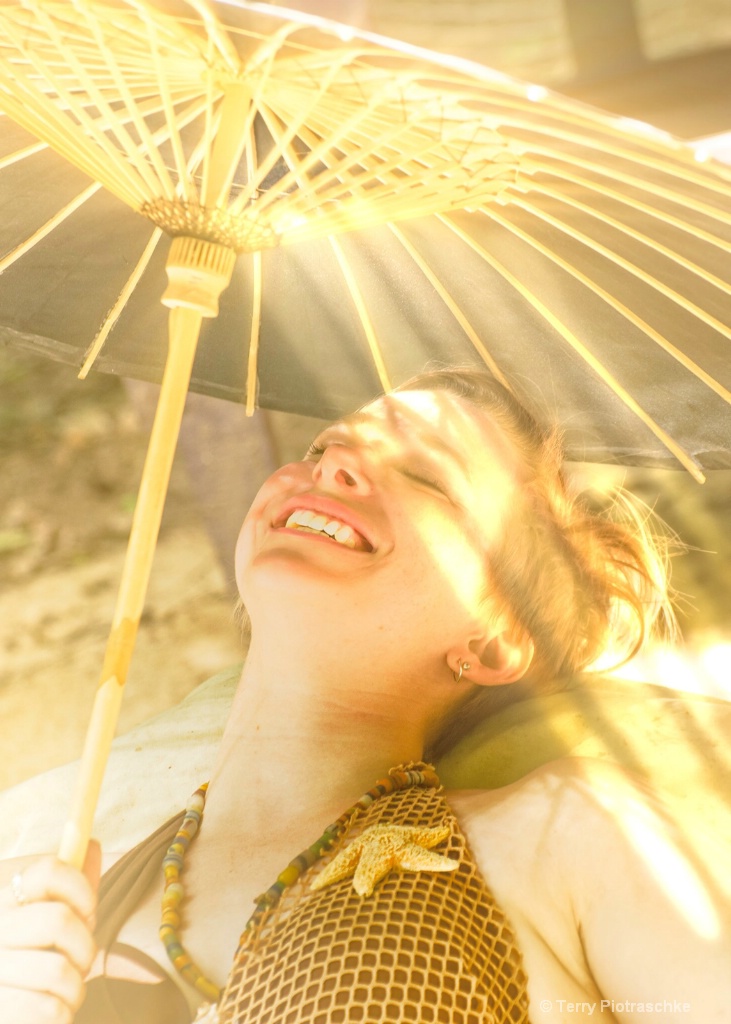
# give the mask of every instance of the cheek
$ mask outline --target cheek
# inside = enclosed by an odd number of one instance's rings
[[[459,526],[452,517],[439,517],[419,520],[415,524],[422,556],[419,560],[421,571],[430,575],[435,579],[435,586],[471,614],[480,607],[485,592],[486,582],[486,560],[484,539],[470,534]]]
[[[243,523],[235,545],[234,566],[236,584],[240,596],[244,600],[244,585],[245,573],[253,555],[254,548],[253,541],[255,529],[248,515]]]
[[[242,585],[246,571],[256,553],[263,534],[272,521],[278,503],[284,500],[286,496],[303,488],[311,483],[312,465],[307,463],[294,463],[283,466],[265,481],[254,499],[244,520],[236,542],[234,560],[236,581],[239,592],[243,598]]]

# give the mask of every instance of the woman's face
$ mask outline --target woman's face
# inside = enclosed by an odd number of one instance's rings
[[[487,415],[445,391],[403,391],[386,396],[319,434],[304,461],[283,466],[263,485],[248,514],[237,545],[236,578],[256,636],[257,622],[275,616],[287,634],[303,626],[307,636],[321,635],[333,642],[347,641],[350,651],[361,647],[376,659],[378,649],[404,658],[443,659],[447,646],[485,619],[486,553],[498,540],[515,495],[516,463],[509,445]]]

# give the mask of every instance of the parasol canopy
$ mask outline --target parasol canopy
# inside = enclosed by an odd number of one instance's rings
[[[18,124],[3,124],[0,160],[0,318],[2,337],[72,362],[150,380],[160,380],[167,353],[165,311],[159,303],[171,235],[191,234],[228,245],[240,254],[218,317],[204,323],[190,386],[211,395],[322,417],[338,416],[423,368],[429,360],[486,363],[545,418],[564,424],[571,458],[662,465],[683,463],[693,471],[731,466],[729,397],[731,173],[660,131],[603,113],[456,58],[445,58],[297,13],[255,4],[150,4],[35,0],[21,5],[6,0],[0,7],[0,105]],[[212,143],[232,108],[235,128],[225,179],[213,190]]]
[[[0,320],[4,339],[77,362],[162,382],[161,395],[74,806],[60,855],[81,864],[142,606],[187,386],[244,402],[328,416],[345,412],[421,368],[431,359],[484,364],[548,418],[563,420],[574,457],[639,461],[678,460],[701,479],[701,466],[730,465],[728,319],[731,173],[696,161],[693,151],[667,136],[477,67],[268,5],[187,0],[0,0],[0,110],[5,111],[0,156]]]

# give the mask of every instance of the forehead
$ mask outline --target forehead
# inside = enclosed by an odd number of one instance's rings
[[[441,390],[415,390],[394,392],[368,405],[344,421],[366,441],[402,443],[418,443],[437,453],[442,452],[452,455],[471,478],[488,464],[491,470],[499,469],[512,479],[518,474],[518,462],[514,448],[507,437],[490,416],[489,411],[481,409],[449,392]]]

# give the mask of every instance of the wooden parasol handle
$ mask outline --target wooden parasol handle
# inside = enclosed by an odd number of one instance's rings
[[[79,868],[83,865],[103,776],[118,718],[124,686],[142,611],[178,435],[193,365],[202,319],[217,315],[219,295],[231,280],[236,253],[222,246],[191,238],[175,238],[171,247],[167,268],[170,283],[162,301],[171,307],[169,319],[169,350],[153,427],[145,463],[107,648],[82,755],[80,769],[69,817],[64,827],[59,852],[60,859]]]

